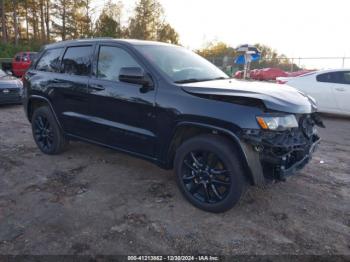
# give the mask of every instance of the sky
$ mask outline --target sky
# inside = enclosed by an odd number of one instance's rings
[[[181,44],[190,49],[197,49],[203,47],[206,43],[214,41],[222,41],[234,47],[246,43],[250,44],[259,43],[265,44],[290,57],[350,57],[350,0],[248,0],[163,0],[158,0],[164,8],[166,19],[176,30],[179,34]],[[342,59],[330,60],[309,60],[301,60],[301,64],[309,67],[328,68],[342,66]],[[124,21],[130,16],[137,0],[123,0],[124,8]],[[96,6],[102,6],[105,0],[95,0]],[[346,59],[344,66],[350,68],[350,59]],[[297,65],[300,60],[296,60]]]

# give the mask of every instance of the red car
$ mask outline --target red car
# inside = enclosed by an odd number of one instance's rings
[[[22,76],[30,66],[33,61],[35,56],[38,53],[34,52],[21,52],[16,54],[12,61],[12,71],[13,75],[18,77],[22,77]]]
[[[254,76],[255,77],[254,79],[262,81],[271,81],[276,80],[277,77],[283,77],[287,76],[287,73],[282,70],[278,68],[265,68],[257,71]]]

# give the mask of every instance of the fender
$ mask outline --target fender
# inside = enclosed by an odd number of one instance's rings
[[[177,124],[176,129],[183,126],[190,126],[199,127],[207,129],[212,130],[212,132],[217,132],[225,134],[233,140],[241,154],[243,162],[243,166],[247,168],[249,177],[250,177],[253,185],[259,186],[263,186],[266,184],[259,158],[259,154],[253,150],[253,149],[250,145],[243,141],[232,131],[225,128],[220,127],[208,124],[197,122],[193,122],[185,121]]]
[[[26,114],[29,121],[31,121],[31,119],[29,117],[29,105],[32,100],[39,100],[43,101],[47,104],[48,104],[53,114],[56,121],[61,129],[63,130],[61,123],[60,123],[56,114],[50,101],[46,97],[37,95],[30,95],[25,106]]]

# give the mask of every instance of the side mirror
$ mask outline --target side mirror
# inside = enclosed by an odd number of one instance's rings
[[[124,82],[142,85],[142,90],[146,91],[153,89],[153,82],[149,75],[144,73],[144,72],[141,68],[137,67],[124,67],[120,69],[119,76],[119,81]]]

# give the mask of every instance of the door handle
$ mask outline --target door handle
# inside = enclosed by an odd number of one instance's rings
[[[105,90],[105,89],[102,85],[96,84],[90,84],[90,88],[94,90],[99,91]]]
[[[345,88],[341,87],[335,88],[337,91],[345,91]]]

